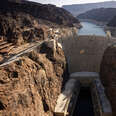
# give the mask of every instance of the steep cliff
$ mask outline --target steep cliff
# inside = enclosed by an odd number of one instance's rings
[[[0,115],[3,116],[49,116],[53,116],[53,112],[55,107],[57,98],[60,93],[61,93],[61,89],[63,85],[63,81],[66,81],[68,78],[68,73],[66,69],[66,61],[62,50],[60,47],[56,46],[56,51],[51,47],[49,47],[49,43],[45,43],[40,47],[39,47],[35,50],[22,56],[19,60],[12,63],[3,67],[0,67]]]
[[[55,39],[62,38],[67,38],[67,36],[73,36],[73,29],[77,31],[77,29],[73,26],[79,26],[79,21],[75,18],[69,13],[61,8],[57,8],[56,6],[50,5],[44,5],[37,3],[29,2],[25,1],[22,3],[14,3],[5,0],[0,2],[0,60],[0,115],[3,116],[53,116],[53,113],[58,95],[60,94],[63,87],[68,78],[68,73],[66,60],[62,49],[62,45],[53,40]],[[15,61],[4,66],[1,66],[2,63],[7,63],[9,58],[12,58],[30,48],[40,42],[47,39],[50,42],[45,42],[37,48],[32,50],[32,49],[28,52],[20,56],[19,60]]]
[[[113,116],[116,116],[116,44],[113,45],[107,48],[104,54],[101,65],[101,69],[100,74],[102,82],[105,88],[106,93],[110,100],[112,106],[113,112]]]

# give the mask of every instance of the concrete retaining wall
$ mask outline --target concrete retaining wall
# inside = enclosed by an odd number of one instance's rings
[[[75,107],[77,98],[80,90],[80,83],[75,79],[69,79],[69,80],[66,84],[63,92],[59,95],[55,109],[54,114],[54,116],[72,116],[73,111]]]
[[[95,116],[112,116],[112,110],[111,105],[106,95],[105,96],[105,91],[103,86],[100,80],[98,79],[97,79],[93,81],[91,85],[91,90],[92,98],[94,109]]]

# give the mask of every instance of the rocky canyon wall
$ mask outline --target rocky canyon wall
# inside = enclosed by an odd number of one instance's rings
[[[79,21],[70,14],[70,13],[63,9],[57,7],[53,5],[43,5],[38,3],[26,1],[22,3],[9,2],[8,0],[3,0],[5,1],[0,1],[0,25],[1,29],[0,30],[0,64],[7,61],[7,59],[11,58],[16,55],[28,49],[32,46],[42,41],[49,40],[49,42],[44,42],[40,47],[22,55],[18,61],[15,61],[4,66],[0,67],[0,115],[3,116],[53,116],[54,110],[58,96],[61,92],[64,85],[68,78],[68,71],[66,59],[62,47],[63,46],[55,41],[59,38],[63,38],[59,40],[68,39],[71,35],[73,38],[73,29],[78,30],[73,26],[79,27]]]
[[[112,108],[113,112],[113,116],[116,116],[116,45],[114,42],[114,44],[106,49],[102,60],[100,72],[100,76],[103,84],[105,88],[105,91],[111,103]]]
[[[49,47],[49,43],[45,43],[40,47],[39,47],[35,50],[22,56],[19,60],[12,63],[3,67],[0,67],[0,115],[3,116],[53,116],[53,114],[56,103],[57,98],[61,91],[63,84],[62,84],[68,77],[68,73],[66,69],[66,62],[64,54],[61,48],[57,46],[56,50],[55,52],[53,48]]]

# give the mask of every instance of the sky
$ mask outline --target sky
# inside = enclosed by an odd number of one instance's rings
[[[106,1],[111,1],[109,0],[30,0],[28,1],[40,2],[38,3],[49,4],[55,4],[57,6],[61,7],[63,5],[76,4],[89,3],[101,2]],[[116,1],[116,0],[112,0],[115,1]]]

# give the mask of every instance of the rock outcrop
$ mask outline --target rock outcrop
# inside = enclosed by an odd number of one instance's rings
[[[3,67],[0,67],[0,115],[3,116],[49,116],[53,116],[53,112],[55,107],[57,98],[61,91],[63,85],[62,83],[68,79],[68,73],[66,69],[66,61],[62,50],[56,43],[56,50],[54,50],[54,46],[49,46],[49,43],[45,43],[40,46],[35,50],[22,56],[19,60],[12,63]]]
[[[62,8],[58,8],[53,5],[44,5],[37,3],[32,2],[24,1],[20,3],[12,2],[7,1],[9,0],[0,1],[0,59],[0,63],[7,62],[8,58],[16,55],[28,49],[41,41],[45,40],[49,40],[49,42],[45,42],[40,46],[34,50],[30,52],[24,54],[20,56],[20,59],[0,68],[0,115],[3,116],[53,116],[53,114],[56,103],[57,98],[61,91],[64,85],[68,78],[68,73],[65,56],[64,55],[61,44],[56,42],[55,39],[59,37],[64,36],[65,29],[70,30],[71,33],[65,33],[67,35],[73,34],[73,30],[74,26],[79,26],[79,21],[75,18],[68,12]],[[14,47],[12,50],[10,47]],[[11,50],[9,53],[9,47]]]
[[[43,25],[40,25],[36,19],[32,16],[28,14],[24,13],[20,13],[15,12],[15,13],[11,14],[13,13],[0,14],[0,28],[1,26],[0,32],[0,36],[2,36],[4,40],[8,40],[6,41],[19,45],[23,44],[27,42],[31,42],[39,40],[40,42],[40,40],[44,40],[46,38],[45,33],[46,35],[46,31],[48,27]]]
[[[59,28],[68,27],[72,27],[77,26],[75,27],[80,27],[79,21],[75,18],[68,12],[65,10],[61,8],[59,8],[53,5],[44,5],[37,3],[26,1],[21,2],[23,3],[10,2],[7,0],[3,0],[5,1],[0,1],[0,28],[1,26],[0,33],[0,37],[1,35],[3,39],[8,41],[9,42],[19,45],[23,44],[26,42],[31,42],[39,40],[43,40],[49,37],[49,28]]]
[[[50,22],[60,25],[73,27],[73,24],[76,24],[74,23],[78,24],[79,22],[76,18],[72,16],[73,15],[69,13],[69,12],[62,8],[57,7],[53,5],[47,4],[49,5],[45,5],[38,3],[33,2],[25,1],[21,3],[9,2],[8,0],[4,0],[4,2],[2,1],[0,2],[1,4],[0,3],[1,12],[5,12],[3,13],[7,12],[12,13],[12,14],[16,12],[18,13],[20,12],[24,12],[29,14],[38,19],[41,19],[47,21],[48,24]],[[4,5],[4,9],[3,7]]]
[[[102,82],[105,88],[106,93],[111,103],[113,111],[113,116],[116,116],[116,44],[113,45],[107,48],[104,54],[103,59],[101,65],[101,69],[100,74]]]

